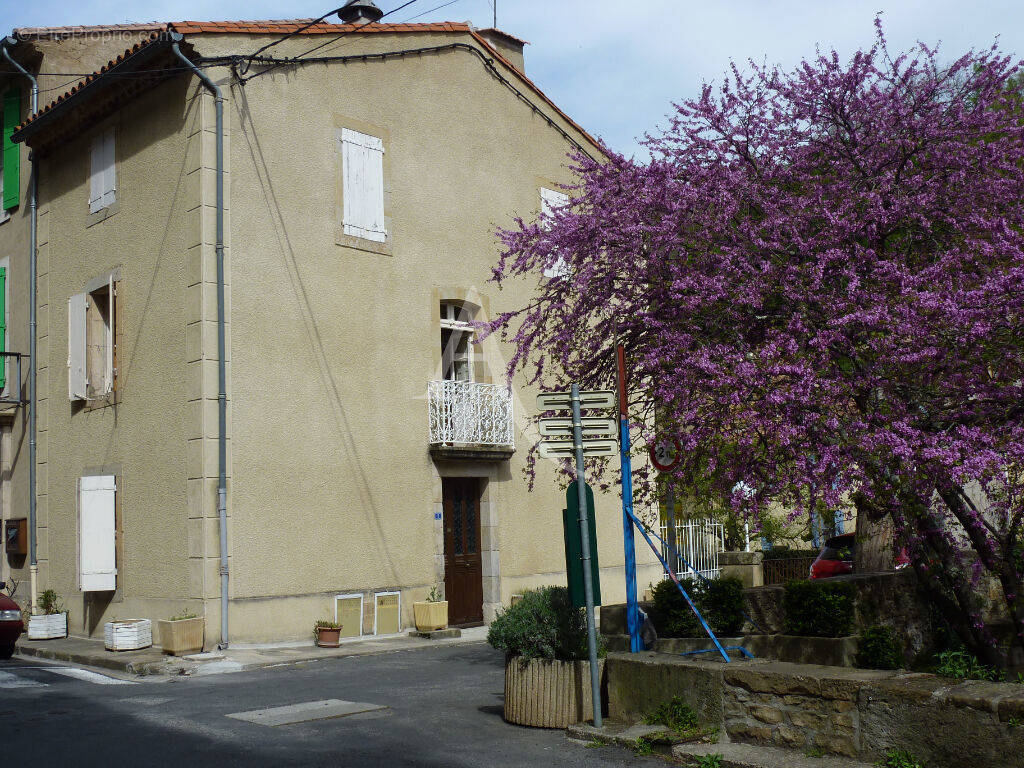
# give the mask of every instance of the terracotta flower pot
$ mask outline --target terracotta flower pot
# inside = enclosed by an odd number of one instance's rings
[[[340,629],[321,628],[317,628],[315,632],[316,636],[316,645],[319,647],[332,648],[336,648],[340,646]]]
[[[565,728],[592,718],[592,693],[588,661],[566,661],[509,657],[506,662],[505,679],[504,719],[511,723],[548,728]],[[604,660],[598,660],[601,677],[604,673]]]
[[[448,601],[428,602],[413,602],[414,617],[417,630],[421,632],[429,632],[446,628],[448,624]]]

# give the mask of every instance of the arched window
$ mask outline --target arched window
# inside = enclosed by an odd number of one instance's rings
[[[474,312],[472,307],[461,302],[447,301],[441,303],[441,329],[442,375],[444,380],[469,382],[473,380],[472,347],[474,330],[471,324]]]

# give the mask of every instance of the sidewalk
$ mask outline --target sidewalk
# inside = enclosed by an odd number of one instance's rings
[[[40,641],[18,640],[16,653],[22,657],[35,657],[140,675],[160,674],[167,675],[203,675],[234,672],[343,657],[371,655],[452,645],[481,643],[485,641],[487,627],[463,629],[461,637],[430,639],[406,635],[370,636],[343,641],[341,647],[332,649],[316,647],[312,641],[264,644],[239,644],[222,651],[214,650],[194,655],[178,657],[163,654],[159,648],[153,647],[136,651],[107,651],[101,639],[73,637]]]

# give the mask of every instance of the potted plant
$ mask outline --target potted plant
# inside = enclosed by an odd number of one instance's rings
[[[316,645],[319,647],[336,648],[340,646],[340,631],[343,627],[340,623],[330,620],[320,620],[315,622],[314,631]]]
[[[446,628],[448,624],[448,601],[443,599],[437,585],[431,588],[426,601],[413,603],[414,615],[416,627],[419,632],[430,632]]]
[[[562,728],[587,720],[593,710],[588,655],[586,617],[583,609],[573,607],[566,587],[545,587],[523,593],[520,600],[497,616],[490,626],[487,639],[493,647],[506,653],[504,715],[506,721],[535,727]],[[605,663],[600,660],[601,674]]]
[[[205,623],[204,618],[192,613],[185,612],[166,620],[158,620],[158,632],[161,646],[164,652],[173,655],[179,655],[203,651]]]
[[[152,645],[152,622],[148,619],[129,619],[119,620],[115,619],[104,624],[104,633],[105,649],[115,651],[138,650]]]
[[[28,639],[33,640],[63,638],[67,636],[67,613],[64,609],[60,596],[53,589],[47,589],[39,597],[36,604],[39,612],[35,612],[29,617],[28,632]]]

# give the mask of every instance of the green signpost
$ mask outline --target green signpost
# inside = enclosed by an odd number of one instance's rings
[[[568,588],[573,607],[582,607],[586,606],[579,506],[579,497],[576,480],[569,485],[566,494],[567,507],[563,511],[563,527]],[[585,485],[591,569],[593,590],[593,605],[601,605],[601,598],[593,492],[589,485]]]

